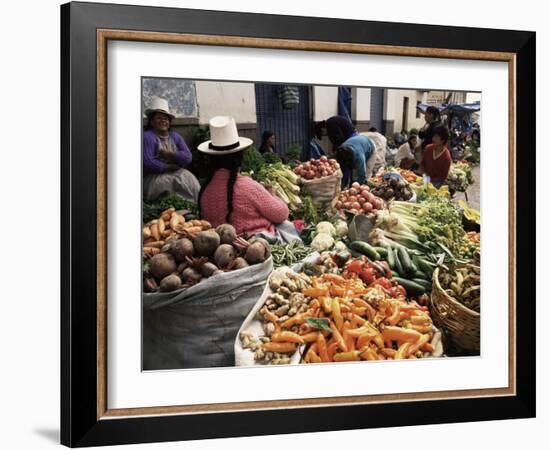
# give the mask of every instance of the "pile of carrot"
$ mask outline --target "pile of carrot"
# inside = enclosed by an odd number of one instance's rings
[[[151,256],[160,253],[167,240],[173,238],[194,238],[200,232],[211,228],[211,224],[204,220],[194,220],[186,221],[184,216],[176,212],[174,208],[168,208],[156,219],[151,220],[143,226],[142,234],[144,255]]]
[[[392,298],[379,286],[366,287],[360,279],[347,280],[338,275],[325,274],[317,278],[312,278],[312,287],[302,290],[303,294],[310,299],[307,311],[290,318],[281,323],[267,313],[263,319],[273,321],[276,329],[269,342],[264,344],[264,350],[282,353],[293,353],[299,345],[305,344],[301,362],[310,363],[418,358],[435,350],[431,343],[433,336],[433,324],[427,309],[413,301],[407,302],[404,297]]]

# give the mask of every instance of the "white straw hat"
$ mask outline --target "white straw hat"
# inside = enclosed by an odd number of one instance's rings
[[[148,118],[153,112],[160,112],[167,115],[172,119],[176,117],[170,112],[168,102],[166,99],[161,98],[157,97],[153,97],[149,108],[145,110],[145,114]]]
[[[249,147],[253,142],[251,139],[238,136],[237,126],[233,117],[229,116],[216,116],[211,119],[209,124],[211,139],[202,143],[198,146],[198,150],[204,153],[215,155],[219,155],[235,153]]]

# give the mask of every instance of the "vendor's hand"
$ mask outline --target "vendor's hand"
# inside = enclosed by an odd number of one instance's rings
[[[176,164],[167,164],[167,171],[172,172],[180,169],[180,166]]]
[[[161,158],[169,162],[173,162],[175,157],[175,153],[161,149],[160,151],[159,149],[158,156]]]

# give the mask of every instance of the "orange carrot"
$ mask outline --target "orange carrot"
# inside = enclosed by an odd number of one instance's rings
[[[410,329],[406,329],[398,327],[392,326],[386,326],[382,332],[382,336],[384,340],[396,341],[401,342],[415,342],[419,339],[421,335],[418,331]]]
[[[332,313],[332,305],[331,298],[329,297],[324,297],[321,299],[322,303],[323,309],[325,313],[330,314]]]
[[[263,348],[264,350],[269,352],[288,353],[293,352],[296,350],[296,346],[294,343],[284,342],[268,342],[263,344]]]
[[[363,300],[358,298],[354,298],[353,300],[352,298],[352,302],[355,306],[360,307],[365,307],[365,309],[368,305],[368,303],[367,302]]]
[[[309,308],[314,309],[318,309],[320,307],[320,303],[318,299],[314,298],[309,304]]]
[[[372,348],[367,348],[367,349],[363,351],[360,355],[361,358],[365,360],[376,360],[378,359],[377,354]]]
[[[360,359],[359,352],[357,351],[350,351],[346,352],[336,353],[334,356],[334,361],[338,362],[351,361],[359,361]]]
[[[326,340],[322,333],[318,333],[317,339],[317,343],[318,353],[320,357],[322,362],[330,362],[331,360],[329,357]]]
[[[341,331],[342,329],[343,324],[343,320],[340,309],[340,304],[338,298],[333,298],[331,303],[332,311],[333,318],[337,328]]]
[[[307,288],[303,290],[303,294],[306,296],[313,297],[321,297],[326,296],[329,294],[327,288]]]
[[[310,332],[301,336],[301,337],[305,343],[309,343],[316,342],[317,340],[317,336],[319,333],[315,331],[311,331],[313,332]]]
[[[290,328],[295,325],[299,325],[305,322],[305,319],[306,315],[304,314],[299,314],[292,317],[283,322],[281,325],[284,328]]]
[[[429,334],[424,334],[419,338],[417,342],[412,344],[409,348],[407,352],[407,357],[411,357],[410,356],[415,354],[423,345],[427,344],[430,338]]]
[[[282,332],[277,332],[272,334],[271,338],[273,342],[288,342],[302,344],[304,343],[304,339],[299,335],[296,333],[289,331],[280,331]]]
[[[351,335],[349,332],[351,331],[350,327],[349,322],[345,322],[342,328],[343,332],[342,332],[345,343],[348,350],[349,351],[355,350],[355,336]]]
[[[334,323],[335,322],[329,321],[330,327],[332,331],[332,335],[335,340],[336,341],[343,352],[347,352],[349,350],[348,349],[344,340],[342,336]]]
[[[407,357],[407,353],[411,345],[412,345],[411,342],[404,342],[398,349],[394,357],[396,360],[399,359],[404,359]]]
[[[426,352],[433,353],[435,351],[435,347],[430,343],[425,343],[421,348],[422,350]]]
[[[380,348],[384,348],[384,342],[383,338],[381,334],[379,334],[374,337],[373,341],[379,349]]]
[[[394,358],[397,351],[391,348],[384,348],[380,350],[382,351],[382,353],[388,357],[390,357]]]
[[[327,345],[327,353],[330,361],[333,361],[334,359],[334,355],[335,355],[338,348],[339,348],[339,344],[337,342],[333,342]]]

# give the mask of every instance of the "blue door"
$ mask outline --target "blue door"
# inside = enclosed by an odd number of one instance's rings
[[[260,148],[262,133],[268,130],[274,133],[276,138],[275,149],[280,156],[284,156],[291,146],[298,146],[302,148],[302,155],[310,139],[309,132],[311,122],[310,107],[310,86],[292,85],[297,89],[299,103],[287,110],[283,105],[283,101],[280,95],[281,91],[285,86],[277,84],[255,84],[257,123],[256,134],[257,138],[256,147]]]

